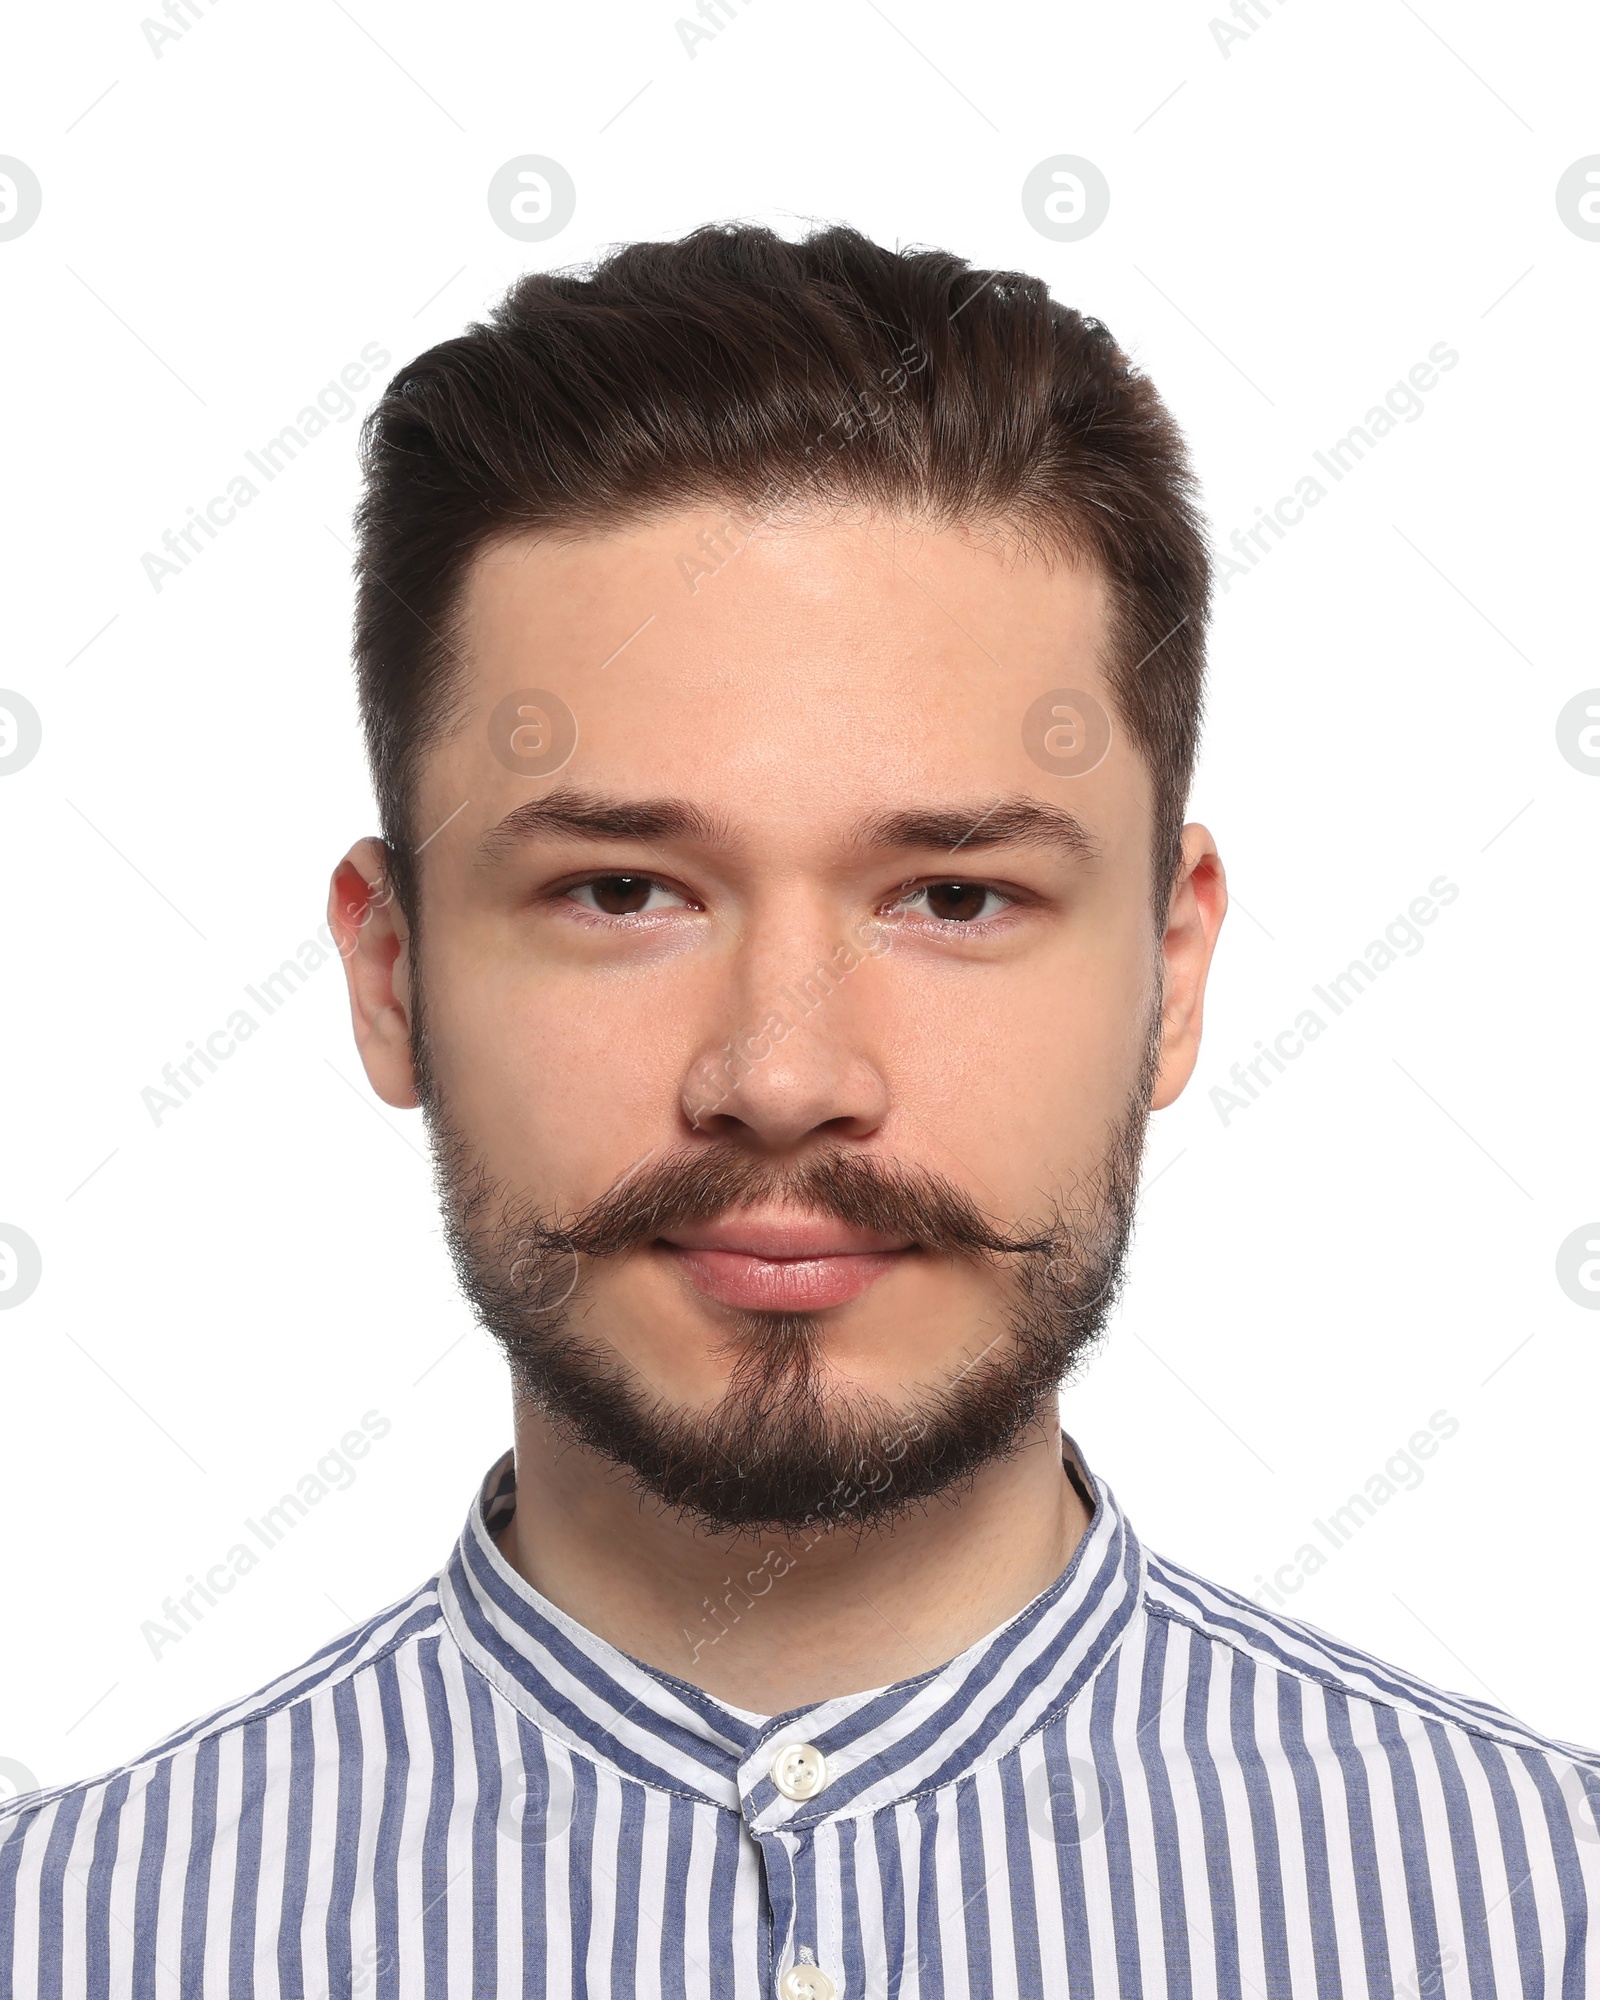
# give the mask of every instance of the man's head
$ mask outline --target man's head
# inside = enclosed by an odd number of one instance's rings
[[[1022,1440],[1110,1306],[1127,1236],[1145,1118],[1188,1079],[1223,891],[1210,839],[1181,823],[1198,728],[1208,572],[1181,441],[1157,397],[1097,325],[1051,302],[1039,282],[830,230],[793,246],[760,229],[727,229],[620,251],[588,277],[528,277],[490,321],[403,369],[369,421],[356,654],[386,844],[361,842],[336,873],[330,915],[345,935],[358,1040],[379,1094],[428,1111],[456,1263],[479,1312],[510,1350],[519,1387],[568,1438],[624,1464],[648,1491],[721,1527],[882,1518],[969,1475]]]

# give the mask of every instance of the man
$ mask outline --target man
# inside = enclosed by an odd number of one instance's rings
[[[1056,1389],[1106,1320],[1123,1265],[1145,1122],[1189,1080],[1226,890],[1212,838],[1183,817],[1199,717],[1209,567],[1181,439],[1153,390],[1096,323],[1051,302],[1039,282],[827,229],[799,245],[731,226],[620,250],[587,276],[529,276],[492,317],[401,371],[368,425],[356,654],[384,838],[355,844],[331,885],[362,1060],[383,1100],[425,1110],[460,1280],[511,1361],[516,1431],[441,1575],[277,1682],[99,1780],[15,1800],[0,1818],[0,1891],[17,1994],[774,1996],[1565,1995],[1600,1990],[1599,1761],[1152,1557],[1058,1422]]]

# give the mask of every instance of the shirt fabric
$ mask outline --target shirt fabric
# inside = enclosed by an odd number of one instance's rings
[[[593,1636],[519,1579],[491,1540],[515,1504],[510,1456],[491,1472],[442,1573],[254,1696],[184,1728],[132,1763],[91,1781],[22,1796],[0,1808],[0,1992],[9,2000],[190,1996],[300,2000],[593,1996],[593,2000],[1061,2000],[1358,2000],[1574,2000],[1600,1993],[1600,1756],[1535,1734],[1496,1708],[1423,1682],[1144,1551],[1102,1480],[1089,1529],[1064,1574],[1008,1622],[936,1671],[764,1719],[735,1709]],[[791,1798],[774,1781],[775,1752],[798,1745],[819,1789]]]

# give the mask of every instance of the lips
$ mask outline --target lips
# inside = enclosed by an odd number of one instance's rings
[[[818,1311],[856,1299],[914,1250],[909,1241],[851,1227],[825,1216],[780,1217],[741,1213],[670,1231],[657,1245],[701,1292],[716,1303],[745,1310],[784,1312]]]

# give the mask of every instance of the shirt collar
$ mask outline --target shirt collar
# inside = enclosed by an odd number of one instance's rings
[[[754,1832],[801,1828],[843,1815],[872,1811],[953,1781],[1009,1751],[1057,1716],[1087,1684],[1125,1633],[1143,1595],[1143,1551],[1106,1484],[1089,1471],[1075,1443],[1065,1441],[1096,1501],[1088,1529],[1063,1573],[1011,1619],[942,1666],[923,1675],[756,1721],[671,1674],[646,1666],[581,1626],[528,1585],[501,1555],[493,1539],[515,1507],[515,1479],[510,1452],[488,1473],[439,1585],[443,1617],[458,1647],[518,1710],[560,1743],[654,1789],[696,1797],[741,1812]],[[790,1801],[772,1783],[771,1766],[778,1747],[805,1742],[826,1757],[827,1783],[811,1800]]]

